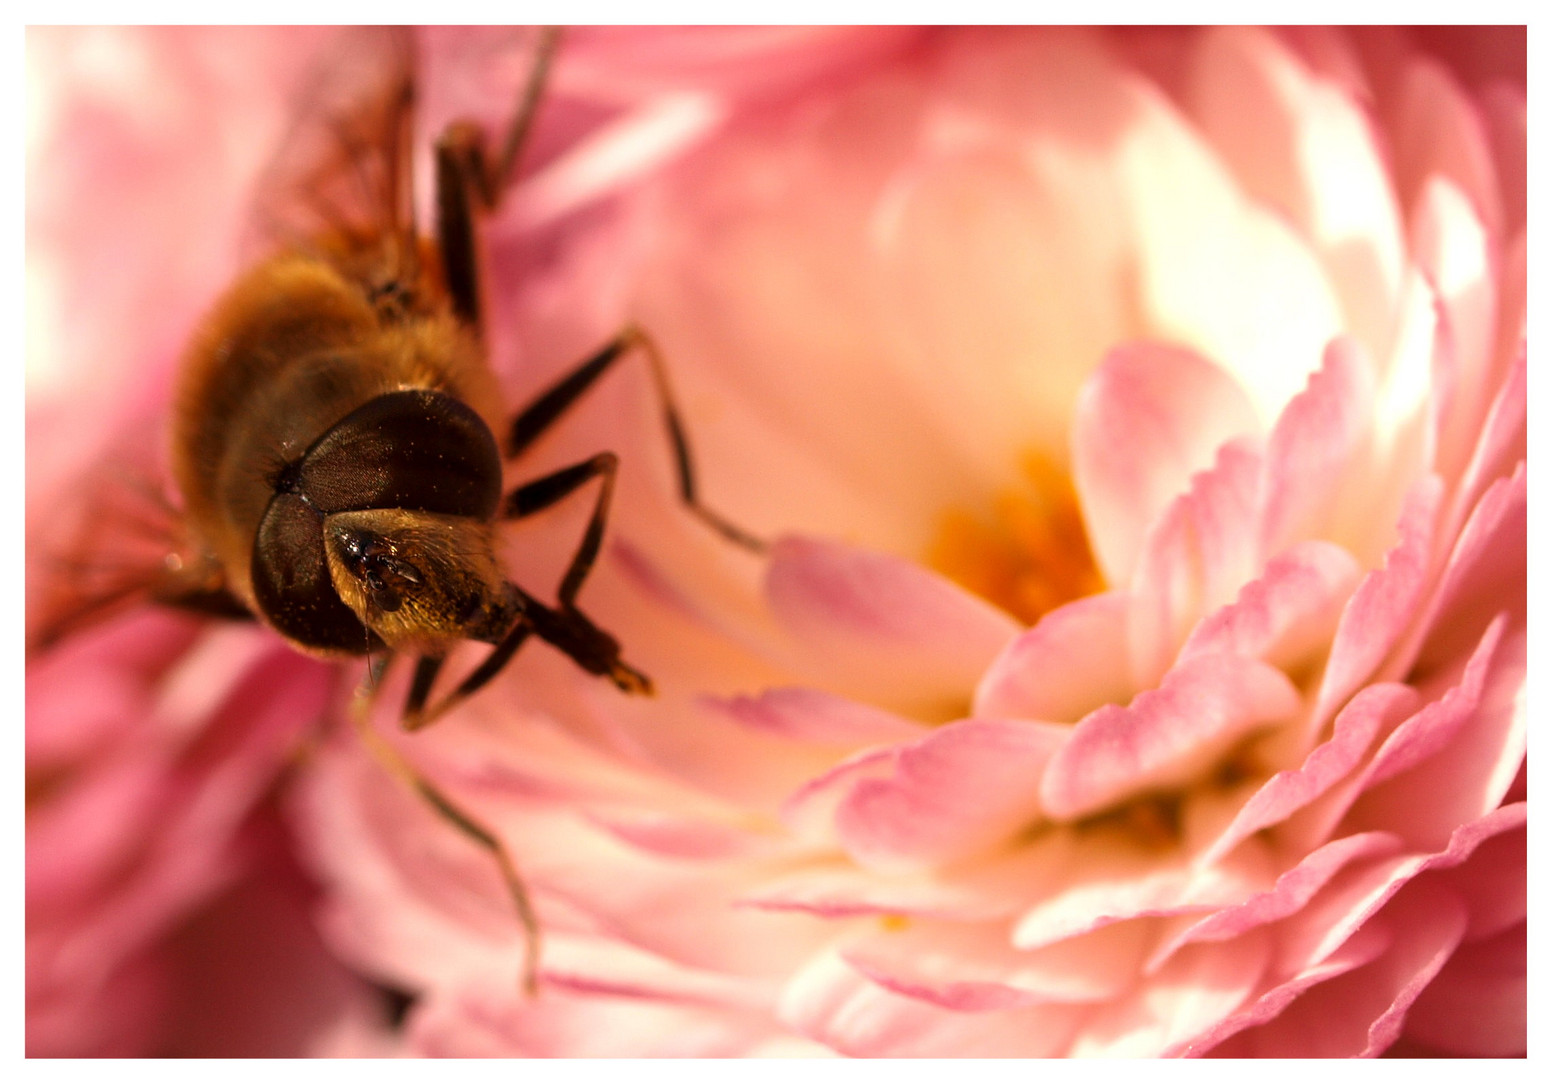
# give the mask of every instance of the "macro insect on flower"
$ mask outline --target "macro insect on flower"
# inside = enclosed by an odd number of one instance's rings
[[[126,602],[148,601],[201,613],[256,617],[304,653],[327,659],[376,656],[352,714],[361,737],[386,768],[497,861],[530,944],[521,981],[535,991],[539,926],[523,883],[500,838],[452,801],[371,725],[370,699],[395,655],[418,656],[401,719],[406,731],[426,727],[499,674],[528,638],[538,638],[626,693],[650,694],[651,680],[622,660],[620,642],[580,612],[576,600],[601,548],[620,460],[609,450],[505,490],[505,466],[550,430],[616,362],[634,353],[646,358],[661,404],[684,505],[728,540],[760,553],[764,545],[697,502],[691,453],[656,347],[639,329],[627,328],[509,419],[486,355],[478,233],[513,182],[560,35],[551,29],[538,35],[525,85],[503,137],[492,144],[476,122],[454,122],[434,141],[434,237],[422,235],[414,193],[416,80],[413,35],[401,29],[349,32],[308,89],[307,107],[261,184],[257,215],[276,249],[238,277],[195,331],[175,386],[170,458],[181,507],[163,559],[97,594],[80,586],[41,618],[32,648],[38,649]],[[598,490],[589,519],[549,606],[512,580],[498,549],[500,522],[530,517],[592,485]],[[450,649],[468,639],[494,648],[438,702],[429,698]]]
[[[490,229],[492,279],[490,340],[510,342],[506,400],[528,401],[619,325],[646,326],[666,359],[716,508],[771,543],[756,559],[685,512],[648,365],[631,362],[522,459],[536,477],[613,449],[625,464],[584,603],[657,693],[627,696],[550,649],[529,649],[432,732],[399,740],[418,768],[516,851],[544,934],[541,994],[525,996],[514,977],[526,948],[492,863],[342,733],[312,742],[276,797],[284,825],[265,834],[313,889],[300,904],[318,965],[400,991],[394,1024],[314,1010],[315,1052],[366,1047],[427,1055],[715,1055],[817,1053],[908,1056],[1521,1054],[1525,1046],[1525,36],[1517,29],[574,30],[548,100],[571,141],[533,145],[530,174]],[[29,1037],[77,1046],[88,1028],[139,1032],[112,995],[182,938],[147,913],[195,911],[193,874],[103,873],[238,847],[213,821],[275,820],[232,797],[165,846],[140,817],[100,810],[216,786],[166,783],[157,757],[138,788],[84,740],[84,671],[137,722],[120,747],[189,745],[172,776],[231,763],[234,728],[288,747],[282,714],[334,712],[309,660],[226,629],[187,640],[106,628],[89,665],[63,651],[29,672]],[[590,503],[583,498],[508,528],[535,580],[562,580]],[[223,915],[221,941],[239,959],[251,916]]]

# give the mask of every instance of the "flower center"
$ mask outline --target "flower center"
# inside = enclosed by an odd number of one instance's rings
[[[1070,475],[1066,470],[1042,453],[1029,451],[1021,461],[1026,482],[996,496],[989,517],[963,508],[950,507],[943,512],[926,556],[927,565],[1031,626],[1048,611],[1072,600],[1104,590],[1105,584],[1093,560]]]

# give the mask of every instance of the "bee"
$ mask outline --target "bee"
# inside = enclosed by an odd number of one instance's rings
[[[272,171],[258,210],[280,242],[222,295],[191,339],[175,388],[169,455],[188,545],[168,558],[150,592],[159,602],[205,612],[241,612],[260,620],[305,654],[334,659],[369,657],[368,672],[350,714],[376,758],[498,862],[528,942],[522,983],[535,990],[540,928],[522,879],[500,838],[446,796],[370,726],[370,702],[393,657],[416,658],[401,720],[407,730],[425,728],[492,679],[535,637],[627,694],[651,694],[651,679],[623,659],[620,642],[580,611],[576,600],[600,552],[620,459],[608,451],[507,489],[507,469],[621,359],[643,356],[658,394],[683,506],[732,543],[758,553],[765,545],[699,501],[689,443],[658,350],[640,329],[625,329],[510,417],[486,356],[478,229],[511,188],[557,52],[559,32],[544,30],[508,127],[495,147],[476,123],[454,122],[434,142],[435,221],[428,237],[418,227],[412,181],[415,90],[412,36],[406,31],[360,31],[352,48],[370,64],[364,84],[325,89]],[[592,513],[550,605],[518,585],[500,557],[500,524],[539,513],[596,481]],[[487,657],[438,700],[431,701],[435,680],[452,649],[465,640],[493,646]]]

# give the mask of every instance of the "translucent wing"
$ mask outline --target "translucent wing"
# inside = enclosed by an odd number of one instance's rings
[[[69,484],[69,497],[53,505],[46,522],[29,529],[27,547],[26,654],[29,658],[64,638],[146,603],[161,603],[208,615],[251,618],[245,607],[226,590],[218,568],[192,542],[182,517],[144,462],[132,462],[133,450],[126,447],[124,453],[87,471]]]
[[[398,282],[413,281],[419,270],[413,186],[414,44],[411,31],[401,27],[373,27],[346,30],[311,79],[303,84],[295,120],[269,167],[259,177],[254,209],[259,238],[267,245],[301,250],[348,264],[352,273],[367,265],[370,276]]]

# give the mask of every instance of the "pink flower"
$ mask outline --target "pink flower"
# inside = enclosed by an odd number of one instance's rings
[[[287,970],[327,970],[334,981],[309,1030],[317,1050],[379,1049],[358,977],[414,995],[395,1048],[417,1054],[1304,1055],[1407,1053],[1525,1053],[1525,35],[1229,31],[575,32],[562,58],[531,178],[490,231],[498,304],[494,359],[517,403],[631,319],[660,341],[712,506],[775,543],[765,560],[729,546],[680,509],[656,406],[642,370],[616,376],[519,466],[525,478],[610,447],[626,462],[606,553],[581,602],[658,686],[656,699],[628,698],[539,647],[436,727],[397,744],[507,841],[533,890],[545,932],[541,995],[519,992],[523,939],[491,863],[344,737],[326,739],[289,773],[280,752],[329,701],[325,672],[252,629],[198,630],[151,612],[103,628],[29,670],[29,773],[43,779],[29,830],[29,1036],[43,1053],[95,1050],[71,1025],[133,1031],[143,1022],[111,989],[169,950],[169,926],[208,906],[245,834],[311,908],[327,952],[293,931]],[[511,556],[531,589],[557,579],[587,508],[578,504],[512,529]],[[29,501],[62,454],[29,417]],[[284,926],[256,906],[219,921],[232,957],[252,952],[244,925]],[[110,943],[84,993],[65,960],[94,932]],[[130,340],[159,356],[175,319],[143,318]],[[478,36],[430,35],[431,56],[470,56]],[[284,827],[259,789],[286,774]],[[168,285],[178,320],[209,297]],[[321,885],[312,900],[291,848]]]

